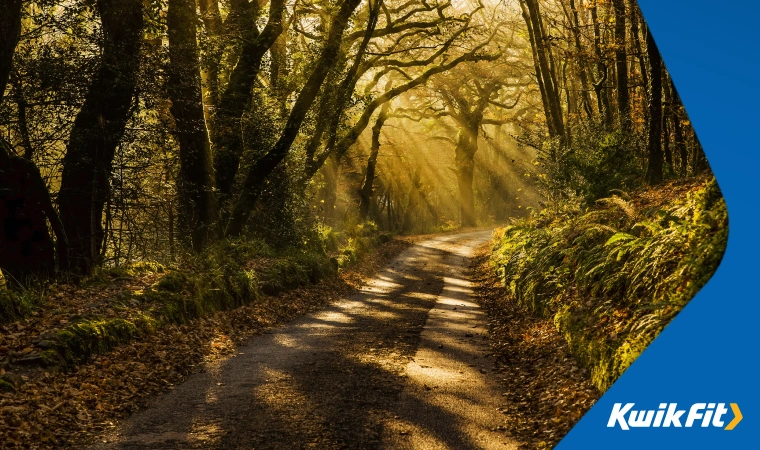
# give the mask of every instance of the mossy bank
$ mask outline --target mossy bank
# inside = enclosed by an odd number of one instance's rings
[[[253,303],[267,295],[272,296],[334,276],[344,267],[354,262],[391,237],[379,233],[373,224],[365,223],[349,233],[340,234],[327,230],[313,242],[294,248],[275,250],[260,241],[223,242],[198,255],[183,260],[181,267],[169,267],[151,262],[101,269],[79,284],[84,291],[89,286],[113,287],[119,283],[143,277],[154,281],[141,289],[120,289],[106,300],[107,308],[100,307],[98,313],[73,314],[64,326],[40,334],[26,353],[15,355],[10,362],[19,365],[56,367],[68,369],[88,359],[91,355],[103,353],[170,324],[183,324],[219,311],[229,310]],[[37,314],[52,303],[42,295],[39,303],[25,302],[22,309],[12,302],[6,323],[21,315]],[[7,292],[10,299],[23,298],[14,292]]]
[[[491,262],[507,288],[506,301],[513,301],[541,316],[551,317],[577,359],[590,370],[592,381],[603,392],[620,376],[659,333],[707,282],[718,267],[726,246],[728,234],[726,207],[715,180],[696,180],[686,189],[674,189],[668,186],[629,195],[623,194],[597,201],[593,207],[583,208],[582,202],[569,200],[558,203],[496,232]]]

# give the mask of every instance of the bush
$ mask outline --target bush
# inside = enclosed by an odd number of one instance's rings
[[[639,135],[623,132],[619,130],[609,131],[599,122],[584,122],[575,126],[573,132],[574,139],[569,146],[561,146],[555,142],[546,144],[546,148],[539,153],[539,163],[546,172],[540,180],[543,188],[548,193],[550,198],[569,198],[577,196],[584,200],[587,205],[597,200],[611,195],[616,191],[629,191],[642,186],[645,167],[641,163],[644,150],[644,143]]]
[[[540,315],[551,317],[578,359],[591,370],[593,381],[602,391],[611,385],[709,279],[716,270],[724,252],[728,237],[726,207],[716,183],[713,179],[700,189],[663,207],[639,211],[633,202],[616,197],[601,200],[595,208],[584,211],[579,200],[561,202],[503,230],[495,242],[492,261],[508,289],[510,297],[526,308]]]

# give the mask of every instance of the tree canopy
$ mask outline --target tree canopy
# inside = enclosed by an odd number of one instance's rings
[[[11,0],[0,7],[0,217],[0,268],[14,278],[85,275],[96,267],[142,260],[173,261],[226,240],[260,238],[277,247],[300,246],[317,228],[340,228],[370,220],[385,231],[420,232],[501,223],[541,207],[545,202],[572,197],[590,203],[613,193],[708,171],[706,160],[654,41],[634,0],[516,0],[500,2],[477,0],[166,0]]]

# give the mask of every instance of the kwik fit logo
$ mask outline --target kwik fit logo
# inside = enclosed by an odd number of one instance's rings
[[[734,418],[730,420],[729,410],[724,403],[695,403],[687,409],[679,409],[677,403],[661,403],[657,410],[634,410],[635,403],[615,403],[606,426],[610,428],[620,427],[623,431],[632,428],[667,428],[671,427],[680,428],[700,427],[705,428],[712,427],[733,430],[743,417],[737,403],[730,403],[730,410]]]

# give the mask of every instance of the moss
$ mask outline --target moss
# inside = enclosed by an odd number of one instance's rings
[[[76,364],[87,359],[92,355],[106,352],[120,344],[131,341],[139,332],[137,326],[132,322],[119,318],[99,319],[82,320],[69,326],[58,333],[56,343],[57,351],[65,365]]]
[[[130,278],[147,273],[165,273],[165,267],[159,263],[155,262],[136,262],[136,263],[113,267],[100,267],[95,269],[91,275],[82,281],[83,286],[107,284],[118,278]]]
[[[166,291],[176,293],[182,292],[184,290],[188,287],[189,279],[187,274],[180,272],[172,272],[160,278],[156,284],[154,289],[161,291]]]
[[[493,246],[492,263],[514,301],[537,315],[553,318],[555,324],[579,362],[590,370],[593,384],[605,391],[633,362],[665,326],[707,282],[718,267],[726,246],[728,233],[726,206],[713,179],[696,191],[660,207],[637,211],[634,202],[618,197],[600,200],[596,208],[588,210],[570,201],[554,205],[524,220],[517,221],[500,232]]]
[[[41,352],[41,356],[44,362],[44,366],[57,366],[65,363],[65,361],[61,358],[61,354],[57,351],[52,349],[48,349]]]
[[[0,392],[12,392],[16,390],[15,386],[4,378],[0,376]]]
[[[45,290],[44,286],[37,284],[33,284],[26,286],[15,286],[11,289],[0,285],[0,324],[22,319],[28,316],[42,304],[45,296]]]
[[[261,288],[264,293],[268,295],[275,295],[283,291],[296,288],[307,284],[310,280],[310,275],[305,266],[290,258],[282,258],[276,260],[268,267],[261,272]]]
[[[247,242],[221,243],[187,264],[192,270],[167,270],[158,263],[141,263],[129,266],[101,269],[87,282],[109,282],[115,278],[149,272],[164,274],[151,288],[119,299],[123,303],[127,300],[139,300],[143,310],[129,318],[80,318],[57,334],[55,349],[43,352],[44,364],[69,367],[88,359],[91,355],[103,353],[132,340],[139,335],[149,335],[167,324],[184,324],[217,311],[230,310],[256,301],[264,293],[273,294],[313,283],[336,273],[335,263],[321,250],[305,251],[301,250],[271,258],[272,264],[258,272],[245,269],[251,258],[266,255],[272,256],[271,250],[259,241]],[[4,305],[0,297],[0,308]]]
[[[134,275],[136,274],[149,273],[164,273],[165,268],[162,264],[152,261],[146,262],[139,262],[129,265],[128,268],[129,272]]]
[[[559,332],[567,342],[570,350],[581,365],[589,369],[592,383],[604,392],[622,373],[615,370],[617,366],[614,356],[616,343],[599,338],[590,332],[591,328],[589,322],[592,318],[580,313],[572,313],[569,307],[563,307],[554,316],[554,322]]]

